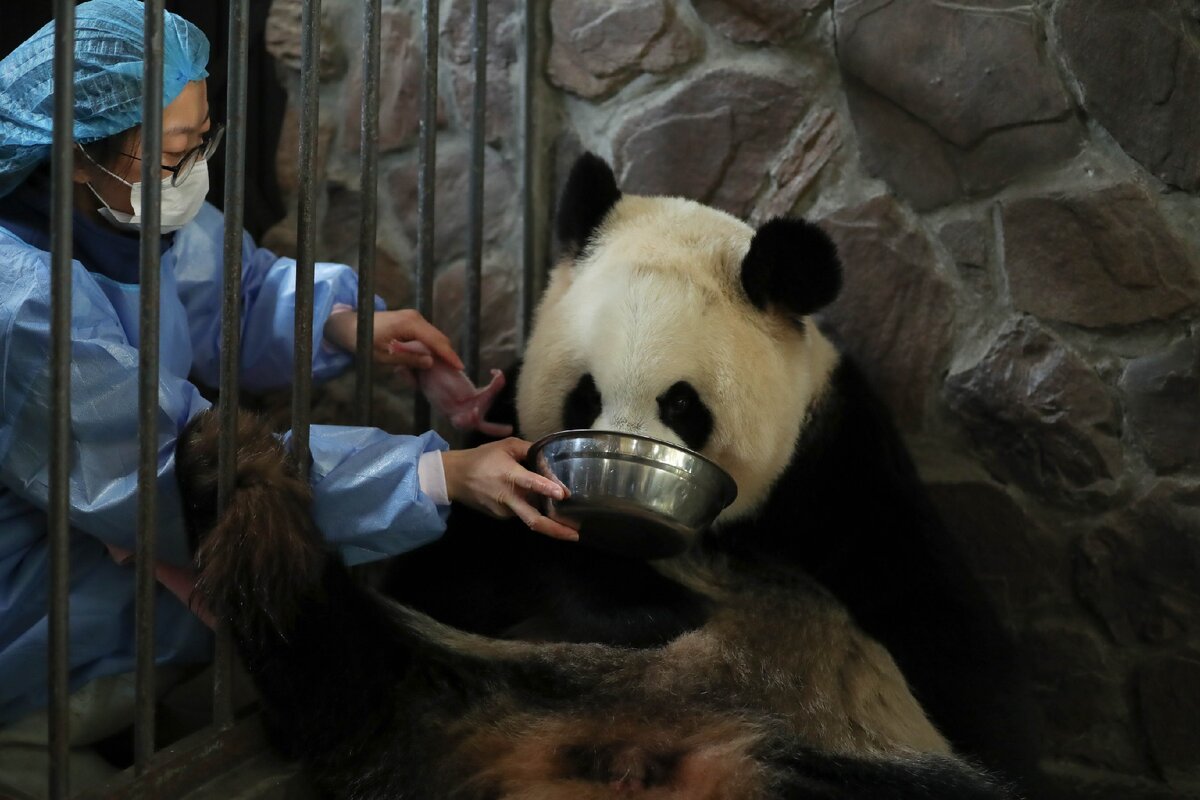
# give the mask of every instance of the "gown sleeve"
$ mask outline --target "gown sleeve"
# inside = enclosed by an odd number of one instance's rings
[[[419,436],[391,435],[375,428],[313,425],[310,430],[310,449],[312,456],[310,478],[313,488],[313,515],[318,527],[329,542],[337,547],[344,561],[350,565],[371,561],[405,552],[437,539],[444,531],[450,507],[436,504],[421,488],[418,475],[418,462],[423,453],[447,448],[447,443],[432,431]]]
[[[243,388],[253,392],[287,387],[291,383],[294,345],[296,261],[278,257],[269,250],[257,247],[249,235],[242,233],[242,257],[243,261],[240,378]],[[193,375],[202,383],[215,387],[219,382],[219,369],[224,217],[207,203],[195,221],[177,234],[172,250],[180,296],[188,313],[194,356]],[[336,305],[357,306],[358,281],[355,272],[346,265],[323,262],[315,264],[313,343],[313,376],[316,381],[328,379],[347,369],[353,361],[350,354],[323,343],[323,326]],[[376,299],[377,308],[383,308],[382,300]]]
[[[136,548],[138,445],[138,352],[126,334],[116,310],[88,271],[75,261],[72,272],[70,472],[70,513],[72,527],[128,551]],[[448,507],[436,505],[420,488],[416,470],[422,453],[447,447],[433,432],[420,437],[393,436],[372,428],[313,426],[310,438],[315,517],[320,530],[351,564],[400,553],[441,535]],[[0,280],[0,484],[38,508],[48,508],[51,391],[49,255],[34,249],[0,244],[0,257],[6,265]],[[183,507],[175,475],[175,443],[189,421],[210,405],[190,381],[162,370],[159,381],[158,426],[158,558],[180,566],[191,561],[183,523]]]
[[[448,506],[439,506],[421,490],[416,468],[421,454],[448,447],[438,435],[393,436],[376,429],[313,425],[310,432],[315,517],[319,528],[351,565],[403,552],[437,538],[444,529]],[[251,392],[285,387],[291,385],[294,341],[295,261],[257,247],[248,234],[243,234],[242,322],[240,384]],[[208,204],[193,224],[179,232],[172,248],[180,297],[187,311],[193,347],[193,376],[212,387],[219,383],[222,260],[224,217]],[[336,305],[357,306],[358,278],[349,266],[331,263],[315,264],[313,347],[313,376],[318,381],[337,375],[352,363],[351,355],[323,343],[323,324]],[[383,301],[376,297],[376,308],[383,309]]]
[[[71,526],[124,549],[134,550],[137,512],[138,430],[138,352],[128,339],[116,311],[90,274],[76,261],[72,266],[69,486]],[[48,507],[51,391],[50,277],[49,256],[41,251],[0,246],[6,267],[0,274],[0,483],[43,511]],[[163,371],[159,376],[157,493],[158,558],[178,566],[190,561],[182,517],[182,505],[174,474],[176,439],[189,420],[210,405],[190,382]]]

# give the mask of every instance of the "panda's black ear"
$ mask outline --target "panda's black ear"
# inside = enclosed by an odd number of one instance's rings
[[[557,234],[563,245],[572,253],[579,253],[608,213],[621,198],[612,169],[603,159],[589,152],[580,156],[573,166],[562,194],[557,215]]]
[[[762,225],[755,234],[742,264],[742,283],[748,297],[755,306],[765,311],[769,305],[776,305],[797,316],[813,313],[833,301],[841,288],[841,267],[834,242],[823,230],[811,223],[798,219],[775,218]]]

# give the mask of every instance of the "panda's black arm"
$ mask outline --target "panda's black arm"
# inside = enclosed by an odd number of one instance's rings
[[[546,540],[541,544],[546,553],[549,569],[544,575],[546,593],[542,610],[509,632],[521,638],[560,642],[595,643],[626,647],[657,647],[703,625],[711,610],[705,598],[664,576],[646,562],[609,554],[582,546]]]
[[[387,596],[461,629],[492,636],[506,635],[555,641],[599,643],[635,647],[657,646],[704,623],[709,610],[701,597],[656,572],[649,565],[554,541],[528,531],[518,520],[498,520],[456,503],[443,537],[430,545],[394,558],[389,566],[382,589]],[[523,362],[519,361],[505,371],[506,382],[486,417],[489,421],[517,426],[516,388]],[[478,446],[492,439],[475,432],[467,437],[465,446]]]
[[[387,596],[457,628],[486,635],[565,642],[586,642],[635,647],[657,646],[702,624],[709,613],[704,599],[660,574],[646,563],[617,557],[572,543],[559,542],[531,532],[518,519],[498,520],[466,507],[454,505],[445,536],[430,545],[392,559],[382,589]]]
[[[712,542],[749,558],[792,563],[816,579],[845,604],[861,628],[888,648],[935,723],[959,749],[983,756],[991,766],[1027,774],[1034,772],[1030,701],[1011,643],[977,583],[973,581],[959,547],[937,515],[889,413],[853,363],[845,358],[834,371],[829,390],[800,439],[792,464],[775,486],[761,516],[722,531]]]
[[[497,520],[473,509],[456,504],[452,508],[445,534],[435,542],[391,559],[382,588],[384,594],[407,606],[417,609],[449,625],[475,633],[497,636],[540,609],[544,603],[545,588],[539,573],[539,564],[526,531],[509,520]]]

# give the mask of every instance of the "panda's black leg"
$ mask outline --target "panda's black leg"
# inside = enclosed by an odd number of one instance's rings
[[[496,520],[467,507],[454,505],[447,530],[442,538],[420,549],[392,559],[381,589],[385,595],[405,605],[419,610],[442,622],[470,632],[495,636],[542,610],[546,601],[545,580],[541,573],[543,565],[529,531],[513,520]]]
[[[521,638],[549,641],[605,644],[624,647],[657,647],[703,625],[711,613],[711,605],[707,599],[658,572],[650,563],[621,557],[570,544],[552,543],[555,569],[545,572],[547,602],[537,615],[527,620],[510,633]]]
[[[447,533],[440,541],[394,560],[383,588],[386,595],[454,627],[480,634],[539,641],[593,643],[632,647],[658,646],[705,623],[709,610],[705,599],[660,574],[650,564],[547,538],[531,532],[517,521],[496,520],[456,505]]]

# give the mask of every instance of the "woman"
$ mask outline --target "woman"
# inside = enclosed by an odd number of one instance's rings
[[[146,155],[140,146],[143,7],[137,0],[95,0],[78,5],[75,68],[74,262],[72,267],[70,504],[71,508],[70,667],[74,744],[85,744],[129,722],[133,665],[133,573],[109,554],[135,550],[137,461],[138,263],[142,158],[152,157],[163,166],[158,498],[157,552],[166,572],[189,561],[174,470],[174,441],[190,419],[209,406],[189,379],[218,383],[223,217],[207,203],[207,162],[222,136],[211,120],[204,88],[209,45],[197,28],[173,14],[165,14],[163,152]],[[45,785],[45,726],[49,545],[47,534],[50,351],[49,160],[52,111],[53,23],[42,29],[0,62],[0,499],[0,727],[0,781],[36,790]],[[383,558],[421,545],[441,535],[450,499],[499,515],[517,514],[538,532],[569,540],[576,533],[536,513],[527,493],[560,497],[563,488],[520,467],[529,443],[511,439],[471,450],[449,451],[436,433],[397,437],[371,428],[312,426],[311,441],[315,521],[349,564]],[[283,387],[292,373],[295,263],[258,248],[244,237],[241,384],[251,391]],[[350,367],[356,335],[356,277],[343,264],[316,265],[313,373],[318,381]],[[376,314],[374,359],[383,364],[429,369],[437,359],[462,368],[447,338],[413,310],[381,311]],[[199,663],[210,658],[212,635],[179,597],[160,587],[155,614],[158,665]],[[72,764],[77,789],[95,780],[108,766],[82,752]],[[432,355],[388,351],[392,340],[421,342]]]

